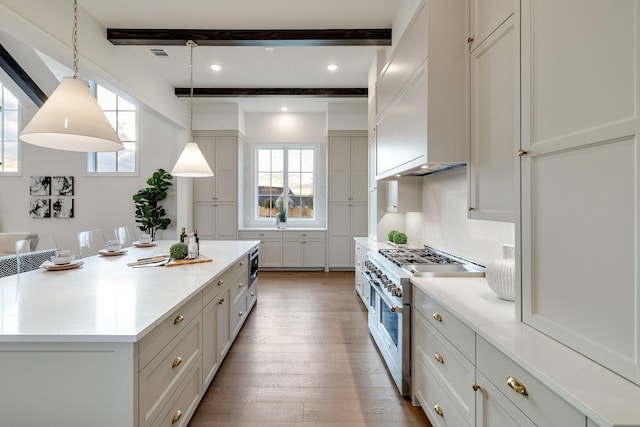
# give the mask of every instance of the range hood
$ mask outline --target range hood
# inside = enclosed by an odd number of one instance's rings
[[[435,163],[426,163],[406,169],[404,169],[392,175],[387,176],[383,178],[379,178],[378,181],[389,181],[396,180],[400,177],[404,177],[423,176],[437,173],[459,168],[464,167],[468,164],[464,162],[444,163]]]

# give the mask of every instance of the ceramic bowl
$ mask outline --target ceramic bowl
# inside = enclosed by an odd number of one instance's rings
[[[113,252],[121,250],[123,245],[120,241],[116,240],[112,240],[107,242],[106,241],[105,249],[110,252]]]
[[[51,262],[56,265],[62,265],[71,263],[74,259],[74,255],[72,254],[68,254],[70,255],[64,256],[55,255],[50,258]]]

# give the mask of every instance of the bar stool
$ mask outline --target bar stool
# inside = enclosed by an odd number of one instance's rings
[[[114,229],[115,233],[116,239],[122,243],[124,247],[132,246],[132,243],[136,240],[136,236],[131,226],[121,226]]]
[[[85,258],[90,256],[97,255],[100,250],[104,248],[106,242],[102,230],[97,229],[97,230],[80,231],[77,235],[81,258]]]

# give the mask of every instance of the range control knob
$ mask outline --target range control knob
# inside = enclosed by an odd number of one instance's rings
[[[392,295],[398,297],[402,297],[402,289],[400,288],[396,288],[392,290]]]

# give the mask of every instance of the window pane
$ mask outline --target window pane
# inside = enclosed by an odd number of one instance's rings
[[[3,98],[4,96],[3,102],[4,100],[3,108],[5,112],[11,110],[18,110],[18,101],[16,97],[5,87],[4,89],[3,87]]]
[[[125,150],[120,151],[116,153],[118,162],[117,168],[118,172],[135,172],[135,143],[124,142]]]
[[[115,111],[111,112],[104,111],[107,118],[111,125],[114,129],[115,131],[117,124],[117,116]]]
[[[136,109],[135,105],[123,98],[118,96],[118,110],[121,111],[135,111]]]
[[[266,171],[271,171],[271,150],[265,149],[259,149],[258,152],[258,170],[259,172]]]
[[[272,163],[271,170],[275,172],[284,172],[284,150],[271,150],[272,152]]]
[[[18,172],[18,141],[4,141],[4,159],[2,159],[2,170],[5,172]]]
[[[117,96],[112,92],[99,85],[96,85],[96,96],[98,103],[103,110],[111,110],[115,111],[117,108]]]
[[[116,152],[107,152],[105,153],[97,153],[97,161],[96,170],[99,172],[116,172]]]
[[[301,163],[301,155],[300,157],[301,150],[297,150],[293,149],[288,151],[288,161],[289,171],[292,172],[298,172],[300,171]]]
[[[5,141],[18,141],[18,111],[4,111],[4,132],[3,136]]]
[[[136,112],[124,112],[120,111],[118,114],[118,135],[122,141],[136,141]]]
[[[301,171],[308,172],[314,172],[314,150],[307,149],[305,150],[301,150]]]

